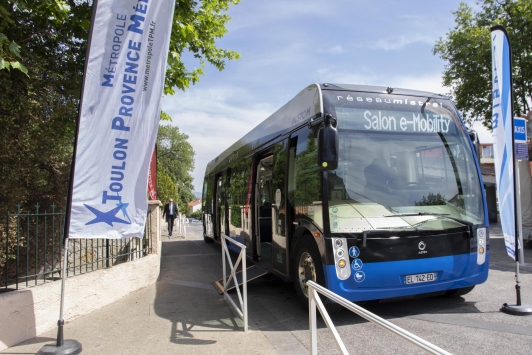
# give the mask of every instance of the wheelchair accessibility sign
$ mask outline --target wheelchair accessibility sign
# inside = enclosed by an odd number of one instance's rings
[[[363,263],[360,259],[354,259],[351,265],[352,267],[355,271],[358,270],[362,269]]]

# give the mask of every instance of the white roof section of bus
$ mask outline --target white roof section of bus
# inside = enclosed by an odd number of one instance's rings
[[[308,123],[310,119],[319,116],[323,113],[323,103],[320,84],[311,84],[300,92],[295,97],[269,117],[258,125],[207,165],[206,174],[208,174],[218,166],[225,163],[228,157],[233,154],[246,145],[250,145],[249,150],[240,154],[246,154],[250,151],[274,139],[303,125]]]

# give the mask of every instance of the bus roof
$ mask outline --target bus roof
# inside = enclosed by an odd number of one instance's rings
[[[205,176],[213,172],[221,170],[230,164],[230,162],[246,155],[255,149],[271,141],[308,123],[313,118],[320,117],[323,113],[323,105],[322,90],[334,90],[358,92],[380,93],[400,95],[430,97],[448,99],[446,96],[430,92],[420,91],[398,88],[393,88],[391,92],[389,87],[364,85],[342,84],[333,84],[326,83],[322,84],[311,84],[300,92],[295,97],[237,141],[217,157],[207,164]]]
[[[444,95],[431,92],[422,91],[399,88],[386,87],[382,86],[358,85],[352,84],[322,84],[322,90],[340,90],[357,92],[380,93],[387,93],[400,95],[413,96],[431,97],[443,99],[448,99],[448,97]],[[388,92],[391,88],[392,92]]]

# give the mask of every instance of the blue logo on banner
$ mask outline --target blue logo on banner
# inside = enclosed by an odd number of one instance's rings
[[[99,223],[105,223],[113,227],[113,223],[130,224],[132,223],[127,213],[126,209],[130,203],[125,203],[119,202],[115,208],[107,212],[102,212],[91,206],[84,204],[88,209],[97,217],[92,220],[86,223],[86,225],[94,224]],[[121,210],[123,214],[127,219],[127,221],[116,217],[116,214]]]
[[[349,254],[352,258],[356,258],[360,255],[360,251],[358,247],[354,246],[349,248]]]
[[[362,271],[357,271],[354,276],[354,280],[357,282],[363,282],[365,279],[365,273]]]
[[[351,265],[354,270],[360,270],[362,268],[363,264],[363,262],[359,259],[354,259]]]

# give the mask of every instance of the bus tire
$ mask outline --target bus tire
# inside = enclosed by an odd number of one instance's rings
[[[306,283],[309,279],[324,287],[324,279],[323,268],[320,255],[316,243],[312,240],[310,236],[303,236],[301,241],[297,245],[297,250],[293,269],[294,275],[294,286],[296,290],[296,293],[302,307],[304,307],[308,310],[308,290]],[[329,313],[335,313],[339,311],[344,307],[328,299],[324,300],[322,295],[321,298],[326,308]]]
[[[445,292],[444,296],[448,298],[456,298],[464,295],[470,292],[474,289],[475,286],[471,286],[467,287],[449,290]]]
[[[204,238],[204,242],[207,243],[213,243],[214,241],[215,240],[209,237],[207,237],[207,236],[204,232],[203,236]]]

